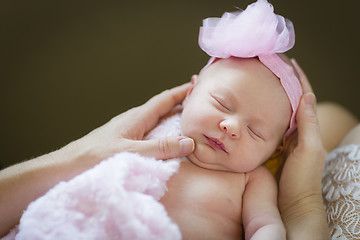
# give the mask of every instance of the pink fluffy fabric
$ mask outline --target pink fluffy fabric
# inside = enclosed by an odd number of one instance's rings
[[[61,182],[44,195],[30,204],[20,220],[20,224],[7,236],[2,239],[87,239],[132,239],[157,239],[181,239],[181,234],[177,225],[171,220],[162,204],[158,201],[166,192],[166,182],[179,168],[179,159],[164,161],[156,160],[152,158],[144,157],[134,153],[122,152],[102,162],[93,168],[81,174],[68,182]],[[169,128],[173,129],[170,134],[179,134],[179,116],[166,121],[150,135],[154,137],[165,134],[169,135]]]
[[[295,43],[295,33],[293,23],[288,19],[274,13],[274,7],[266,0],[259,0],[249,5],[245,10],[241,10],[234,12],[225,12],[221,18],[208,18],[203,21],[203,25],[200,29],[199,40],[200,47],[210,56],[218,58],[227,58],[232,56],[244,58],[259,56],[265,56],[277,53],[285,52],[291,49]]]

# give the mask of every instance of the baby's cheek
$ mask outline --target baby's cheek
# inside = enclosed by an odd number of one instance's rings
[[[210,110],[209,112],[204,111],[200,111],[196,113],[197,117],[197,122],[203,126],[208,125],[210,125],[212,123],[216,123],[218,121],[219,117],[214,114],[211,114]]]
[[[210,112],[206,107],[205,105],[194,108],[190,108],[184,109],[182,116],[181,123],[182,130],[183,134],[190,137],[198,134],[203,133],[212,129],[212,125],[214,121],[214,117],[209,114]]]
[[[253,170],[262,164],[265,160],[265,156],[266,154],[260,146],[249,144],[244,148],[242,148],[242,158],[243,160],[246,159],[244,166],[246,169],[246,171],[251,171]]]
[[[190,118],[188,118],[188,114],[183,114],[182,116],[181,123],[181,127],[182,133],[183,135],[188,136],[190,137],[191,133],[193,130],[192,131],[193,126],[192,122]]]
[[[194,137],[196,135],[197,131],[197,127],[193,123],[189,122],[183,122],[182,127],[182,134],[189,137]]]

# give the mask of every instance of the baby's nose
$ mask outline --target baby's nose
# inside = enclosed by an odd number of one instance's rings
[[[223,131],[230,136],[230,137],[235,138],[239,137],[239,125],[236,121],[228,119],[226,120],[225,120],[220,123],[220,127],[222,131]]]

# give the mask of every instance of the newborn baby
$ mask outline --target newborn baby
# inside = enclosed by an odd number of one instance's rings
[[[262,164],[279,150],[286,137],[296,128],[295,115],[302,93],[301,86],[289,59],[281,53],[290,49],[294,44],[294,30],[291,22],[273,13],[273,7],[265,0],[259,0],[244,11],[233,13],[225,13],[220,19],[214,18],[206,19],[200,31],[199,43],[201,48],[212,57],[203,70],[192,78],[192,87],[183,104],[183,111],[181,117],[181,126],[182,134],[194,139],[196,148],[181,164],[179,172],[170,178],[168,184],[168,191],[161,200],[170,216],[180,227],[184,239],[250,239],[286,239],[286,233],[277,206],[277,187],[274,178]]]
[[[285,239],[285,230],[277,206],[277,189],[275,180],[269,171],[262,165],[279,147],[288,128],[292,112],[289,100],[278,78],[256,58],[243,59],[239,58],[228,58],[217,61],[192,78],[193,86],[183,104],[183,111],[181,117],[181,128],[183,134],[194,139],[196,146],[195,151],[181,164],[179,172],[171,177],[167,184],[169,190],[161,200],[170,216],[179,226],[185,239],[240,239],[243,234],[243,227],[247,238],[258,235],[260,239],[271,239]]]

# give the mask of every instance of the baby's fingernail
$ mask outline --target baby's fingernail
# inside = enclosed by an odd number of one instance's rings
[[[194,151],[195,145],[193,139],[189,138],[184,138],[179,141],[181,149],[181,153],[185,154],[189,154]]]

